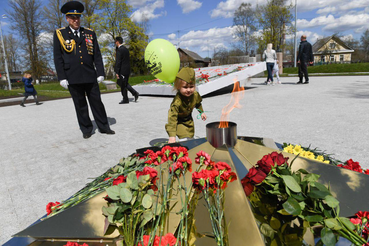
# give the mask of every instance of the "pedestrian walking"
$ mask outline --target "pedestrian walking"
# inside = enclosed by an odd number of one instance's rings
[[[125,104],[129,103],[128,95],[127,91],[131,91],[129,92],[134,96],[134,100],[136,103],[139,97],[139,93],[134,89],[132,87],[129,83],[130,69],[130,63],[129,50],[123,45],[123,41],[122,37],[117,37],[115,38],[116,52],[116,61],[114,69],[116,76],[118,85],[121,87],[121,93],[123,98],[121,102],[118,103],[121,104]]]
[[[20,106],[25,107],[26,107],[24,104],[27,99],[30,95],[32,95],[36,103],[36,105],[40,105],[43,104],[39,102],[37,96],[37,92],[34,87],[33,84],[34,83],[32,77],[33,76],[29,73],[25,73],[22,79],[22,81],[24,84],[25,94],[24,92],[24,97],[20,105]]]
[[[264,52],[263,54],[263,58],[266,62],[267,69],[268,75],[266,83],[267,84],[273,83],[273,74],[272,76],[273,69],[275,62],[277,59],[275,50],[272,49],[273,46],[272,43],[268,43],[270,44],[267,44],[267,48]]]

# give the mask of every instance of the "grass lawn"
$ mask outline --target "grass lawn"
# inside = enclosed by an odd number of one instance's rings
[[[308,72],[311,73],[346,73],[344,74],[355,72],[369,72],[369,63],[356,63],[352,64],[333,64],[325,65],[309,66],[308,68]],[[283,74],[296,74],[298,73],[298,69],[297,67],[295,68],[284,68],[283,70]]]
[[[69,91],[60,86],[59,82],[49,82],[45,83],[42,83],[34,86],[39,96],[50,99],[63,98],[71,97]],[[5,90],[0,90],[0,98],[17,97],[21,96],[24,92],[24,88],[22,87],[13,86],[11,91]],[[144,76],[137,76],[129,78],[129,82],[131,86],[138,84],[143,83],[144,80],[151,80],[156,78],[151,75],[146,75]],[[108,91],[103,83],[100,83],[99,86],[102,93],[112,92],[116,91],[120,91],[119,85],[116,90],[110,90]],[[116,79],[111,80],[116,82]]]

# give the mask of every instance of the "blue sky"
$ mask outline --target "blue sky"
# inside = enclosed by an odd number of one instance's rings
[[[232,24],[233,13],[238,7],[243,2],[251,3],[254,8],[258,4],[265,4],[266,0],[190,0],[128,0],[128,3],[132,5],[133,9],[131,18],[136,21],[140,21],[144,17],[148,19],[150,24],[149,33],[151,39],[160,38],[166,39],[179,46],[196,52],[204,57],[213,55],[214,48],[219,47],[230,48],[234,40]],[[313,43],[318,39],[337,33],[347,37],[358,39],[366,29],[369,22],[369,0],[353,0],[349,1],[341,0],[297,0],[297,18],[298,38],[303,33],[307,35],[309,41]],[[0,0],[0,17],[8,7],[8,0]],[[6,35],[10,32],[8,19],[2,19],[3,30]],[[296,0],[291,0],[294,6]],[[44,0],[37,0],[39,1],[48,2]]]

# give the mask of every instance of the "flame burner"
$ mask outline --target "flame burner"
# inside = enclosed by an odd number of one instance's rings
[[[225,144],[229,147],[234,147],[237,141],[237,124],[233,122],[228,122],[228,127],[224,128],[219,128],[220,123],[219,121],[217,122],[213,122],[206,125],[206,134],[207,140],[213,147],[217,148]]]

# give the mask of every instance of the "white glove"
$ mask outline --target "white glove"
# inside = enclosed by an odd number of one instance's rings
[[[97,80],[100,84],[104,79],[104,76],[99,76],[97,79]]]
[[[63,80],[62,81],[61,79],[60,84],[63,88],[68,89],[68,85],[69,85],[68,81],[65,79]]]

